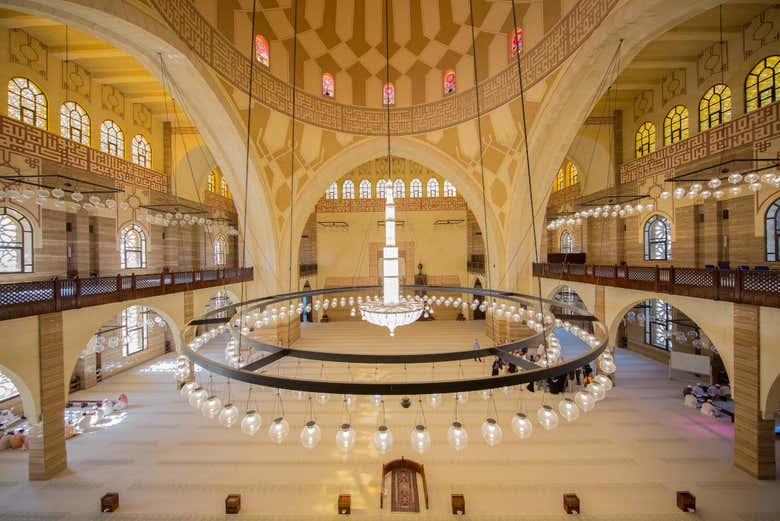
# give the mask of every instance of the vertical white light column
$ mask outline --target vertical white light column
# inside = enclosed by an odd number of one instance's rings
[[[399,295],[400,288],[399,277],[399,269],[398,265],[399,259],[395,236],[396,229],[395,216],[395,209],[393,193],[393,186],[392,182],[388,180],[385,185],[385,227],[386,239],[385,246],[383,250],[383,301],[385,305],[394,305],[398,304],[400,300]]]

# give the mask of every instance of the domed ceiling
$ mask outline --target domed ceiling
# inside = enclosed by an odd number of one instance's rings
[[[299,0],[297,74],[296,85],[313,94],[321,94],[322,73],[331,73],[335,79],[335,100],[342,104],[375,107],[382,107],[382,87],[386,78],[385,0]],[[469,0],[390,0],[390,79],[396,87],[396,106],[405,106],[438,100],[443,97],[443,75],[449,68],[456,72],[458,93],[473,87],[472,43],[470,27]],[[479,65],[478,74],[481,80],[510,66],[509,39],[513,26],[511,2],[502,0],[475,0],[473,4]],[[291,81],[293,26],[293,0],[258,0],[255,32],[264,36],[270,44],[270,73],[285,81]],[[251,0],[219,0],[215,2],[196,2],[197,10],[241,51],[248,55],[251,30]],[[546,0],[542,2],[516,2],[518,19],[523,31],[524,47],[528,49],[541,39],[545,31],[554,25],[566,11],[561,0]]]

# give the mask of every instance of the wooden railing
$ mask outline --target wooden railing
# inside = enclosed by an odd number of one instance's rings
[[[780,270],[760,270],[683,268],[677,267],[575,264],[540,263],[533,266],[533,275],[555,279],[693,297],[772,307],[780,307]]]
[[[220,286],[253,279],[253,267],[240,269],[234,268],[215,270],[185,271],[137,275],[119,275],[108,277],[96,277],[80,279],[58,279],[0,284],[0,320],[4,320],[141,298],[197,289]]]

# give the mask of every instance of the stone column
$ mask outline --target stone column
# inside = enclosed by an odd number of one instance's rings
[[[698,267],[702,267],[707,264],[716,265],[720,260],[721,248],[720,246],[722,233],[719,206],[719,202],[715,200],[707,200],[699,206],[701,216],[698,220],[698,225],[697,240],[699,258]]]
[[[72,252],[72,267],[77,270],[80,278],[88,278],[90,274],[90,216],[82,213],[77,213],[72,216]]]
[[[62,319],[61,312],[39,315],[39,387],[41,403],[40,423],[35,428],[35,433],[30,437],[29,458],[29,480],[47,480],[67,468],[67,459],[64,428],[65,388]]]
[[[756,479],[775,479],[775,449],[774,420],[763,420],[760,408],[760,325],[760,310],[758,306],[735,304],[733,316],[734,362],[734,382],[735,422],[734,459],[735,465]]]

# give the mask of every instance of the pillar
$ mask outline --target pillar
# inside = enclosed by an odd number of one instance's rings
[[[775,479],[775,449],[774,420],[763,420],[760,408],[760,354],[761,350],[760,339],[760,310],[758,306],[735,304],[733,316],[735,428],[734,449],[734,462],[737,467],[757,479]]]
[[[67,460],[64,429],[65,387],[62,318],[62,313],[51,313],[38,316],[39,332],[38,348],[39,356],[39,388],[41,404],[39,421],[30,437],[29,456],[29,480],[47,480],[67,468]]]
[[[716,265],[721,259],[719,258],[722,250],[720,246],[721,242],[722,231],[719,210],[719,202],[715,200],[709,200],[698,206],[699,210],[697,236],[697,240],[699,259],[697,266],[702,267],[707,264]]]
[[[597,285],[595,287],[595,300],[594,309],[590,312],[606,327],[608,327],[606,320],[605,311],[605,286]]]

